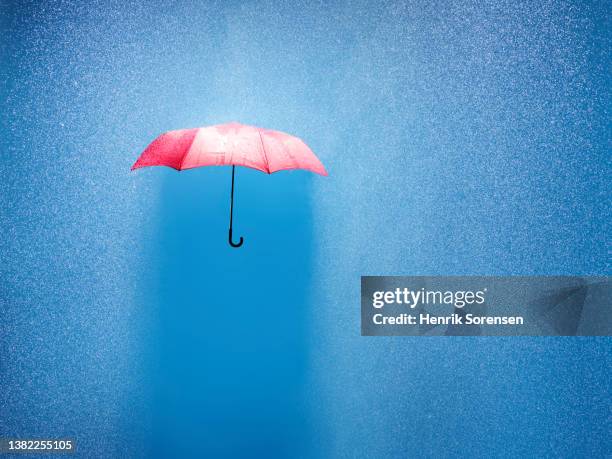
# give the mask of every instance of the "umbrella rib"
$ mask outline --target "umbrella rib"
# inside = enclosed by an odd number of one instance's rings
[[[259,136],[265,161],[267,170],[269,175],[271,172],[265,148],[261,134],[261,131],[257,130]]]
[[[193,145],[198,132],[196,130],[196,134],[193,137],[181,160],[178,171],[181,171],[185,160],[189,153]]]

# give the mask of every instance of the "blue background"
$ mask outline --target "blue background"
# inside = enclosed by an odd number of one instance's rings
[[[1,2],[0,119],[0,437],[76,437],[81,457],[357,457],[550,456],[599,457],[611,455],[611,357],[610,338],[364,338],[359,335],[359,280],[361,275],[510,274],[610,274],[610,10],[607,2],[528,1],[361,2],[79,2]],[[286,131],[305,139],[328,169],[329,178],[294,170],[269,176],[242,167],[236,171],[235,235],[245,235],[245,245],[236,251],[227,245],[230,168],[209,168],[180,172],[159,168],[128,171],[145,146],[162,131],[233,121]]]

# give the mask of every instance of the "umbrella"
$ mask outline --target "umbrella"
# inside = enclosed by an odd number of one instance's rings
[[[244,241],[243,236],[235,243],[232,237],[235,166],[243,166],[259,170],[268,174],[282,170],[295,169],[303,169],[327,176],[325,168],[316,156],[301,139],[282,132],[232,122],[215,126],[169,131],[158,136],[145,150],[131,168],[132,170],[149,166],[168,166],[179,171],[204,166],[232,165],[232,172],[230,201],[229,244],[233,247],[240,247]]]

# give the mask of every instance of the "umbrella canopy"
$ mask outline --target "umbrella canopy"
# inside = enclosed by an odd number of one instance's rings
[[[160,135],[148,146],[131,168],[132,170],[149,166],[168,166],[179,171],[204,166],[213,166],[232,165],[232,173],[229,238],[229,242],[232,247],[240,247],[243,242],[242,236],[238,243],[233,243],[232,237],[234,181],[235,181],[235,165],[243,166],[259,170],[268,174],[282,170],[295,169],[303,169],[326,176],[327,172],[317,157],[301,139],[282,132],[245,125],[234,122],[215,126],[170,131]]]
[[[168,166],[180,171],[197,167],[208,166],[235,165],[253,168],[269,174],[282,170],[293,169],[306,169],[321,175],[327,175],[327,172],[317,157],[301,139],[282,132],[244,125],[235,122],[208,127],[177,130],[164,133],[155,139],[146,149],[132,167],[132,170],[148,166]]]

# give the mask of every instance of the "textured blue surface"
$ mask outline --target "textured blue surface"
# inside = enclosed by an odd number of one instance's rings
[[[352,457],[553,456],[598,457],[612,454],[610,339],[369,338],[359,337],[359,276],[438,274],[610,274],[610,16],[607,2],[308,2],[152,2],[148,3],[51,1],[1,4],[0,131],[0,436],[74,436],[82,457]],[[244,169],[237,170],[235,233],[246,237],[244,248],[232,250],[226,244],[230,169],[212,168],[179,173],[159,168],[130,173],[128,169],[148,142],[163,131],[233,120],[282,130],[303,137],[327,167],[328,179],[298,171],[267,175]]]

